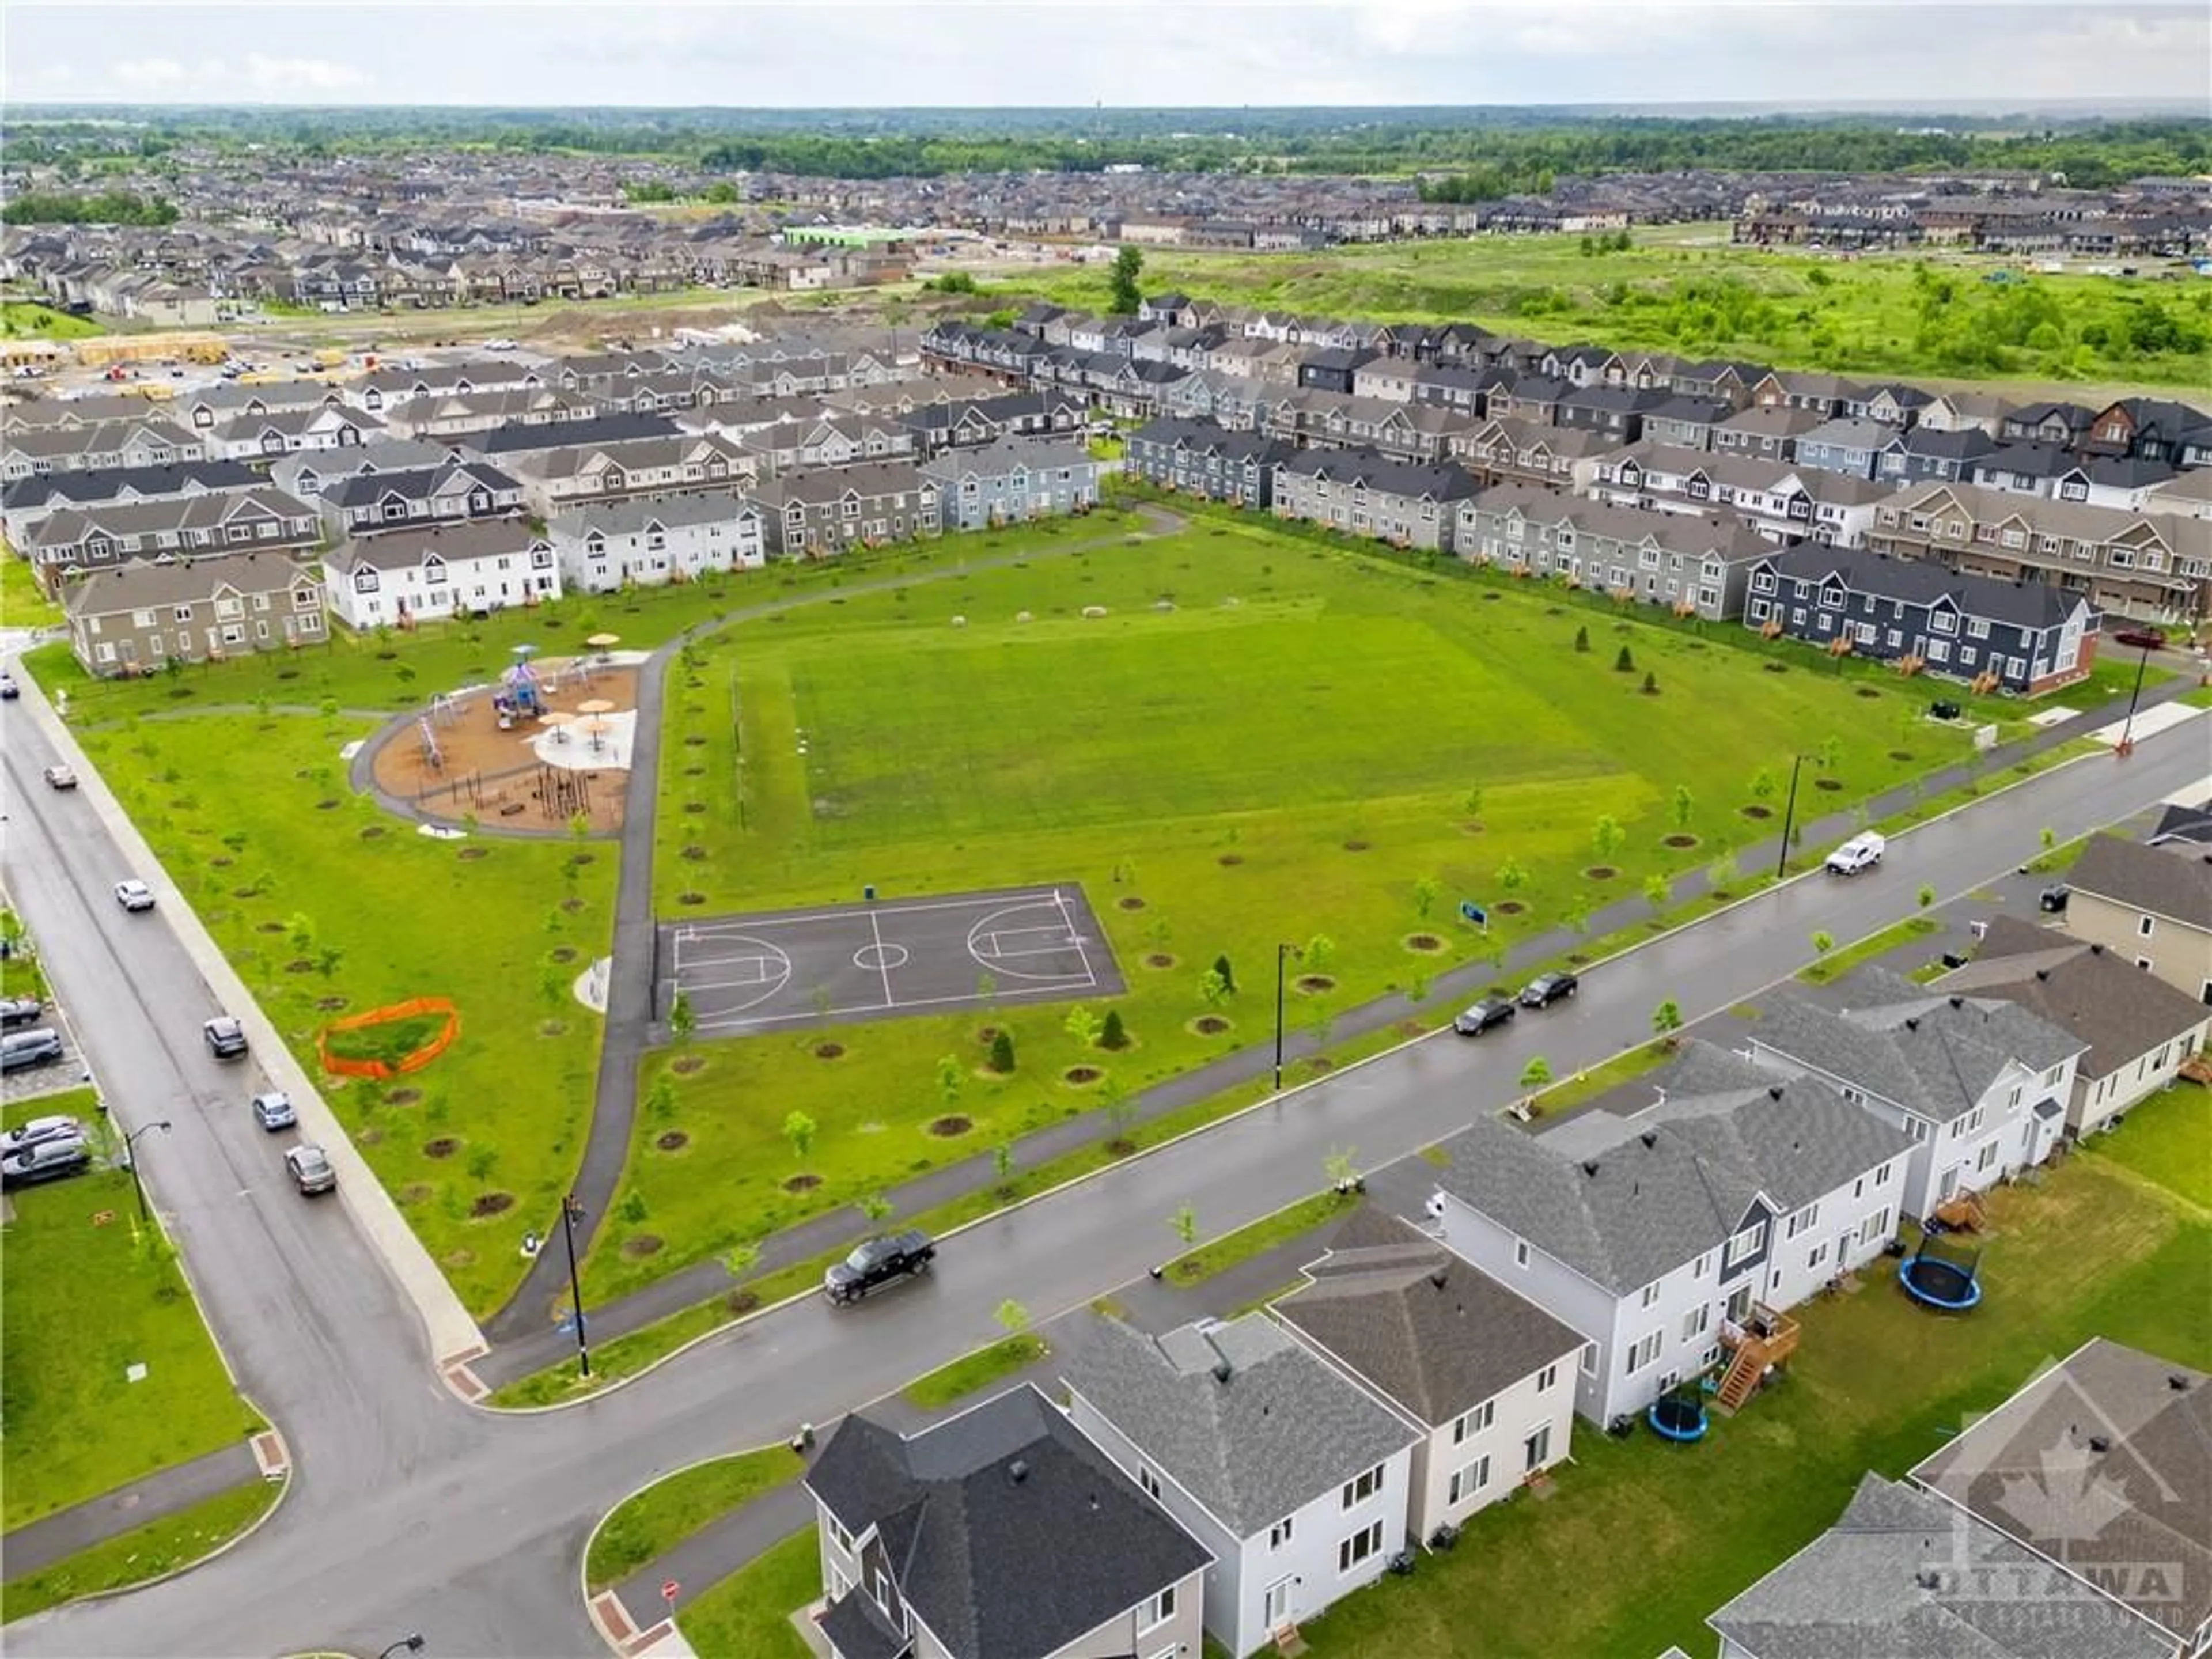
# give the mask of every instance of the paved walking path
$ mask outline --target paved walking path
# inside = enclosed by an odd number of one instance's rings
[[[1640,892],[1631,892],[1590,915],[1583,933],[1557,927],[1513,946],[1502,967],[1483,959],[1438,973],[1425,1005],[1393,993],[1344,1012],[1331,1021],[1333,1039],[1363,1036],[1410,1019],[1431,1029],[1452,1006],[1492,986],[1649,921],[1653,913]],[[1866,804],[1870,822],[1905,811],[1918,802],[1977,781],[1992,791],[2014,780],[2011,766],[2111,725],[2125,712],[2123,700],[2058,721],[1987,753],[1892,789]],[[615,1302],[588,1310],[590,1337],[602,1344],[726,1292],[738,1282],[719,1259],[694,1263]],[[1273,1036],[1132,1097],[1132,1121],[1146,1122],[1273,1073]],[[493,1388],[560,1363],[573,1351],[573,1339],[543,1320],[508,1319],[512,1306],[486,1328],[498,1346],[473,1368]],[[764,1240],[748,1278],[761,1276],[858,1241],[872,1224],[855,1207],[830,1210]],[[901,1216],[920,1215],[997,1182],[994,1156],[985,1151],[890,1189],[884,1195]],[[1014,1169],[1026,1170],[1091,1146],[1109,1133],[1099,1113],[1055,1122],[1013,1143]],[[1790,863],[1801,871],[1817,849],[1856,831],[1856,810],[1802,821]],[[1323,1047],[1310,1030],[1286,1032],[1284,1047],[1286,1081],[1307,1075],[1300,1063]],[[1778,835],[1735,855],[1746,880],[1772,869],[1782,846]],[[1699,868],[1678,879],[1670,903],[1680,906],[1709,891],[1707,872]],[[2144,693],[2142,708],[2165,704],[2192,690],[2194,678],[2179,677]],[[635,1056],[626,1075],[634,1113]],[[1623,1036],[1623,1048],[1646,1034],[1637,1030]]]
[[[0,1543],[6,1578],[11,1582],[40,1571],[107,1539],[185,1509],[242,1485],[258,1482],[264,1477],[249,1442],[242,1440],[188,1462],[173,1466],[8,1533]]]

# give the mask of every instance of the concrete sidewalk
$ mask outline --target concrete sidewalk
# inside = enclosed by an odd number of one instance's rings
[[[36,1572],[109,1538],[175,1513],[238,1486],[263,1481],[264,1475],[249,1442],[242,1440],[30,1523],[0,1538],[0,1558],[9,1582]]]

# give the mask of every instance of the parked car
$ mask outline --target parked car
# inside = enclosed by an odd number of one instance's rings
[[[1534,980],[1522,991],[1518,999],[1520,1006],[1533,1008],[1545,1008],[1558,1000],[1573,999],[1578,988],[1578,976],[1571,972],[1559,971],[1543,974]]]
[[[296,1112],[287,1094],[281,1091],[268,1091],[255,1095],[251,1103],[255,1119],[264,1131],[274,1132],[295,1126],[297,1121]]]
[[[118,903],[128,912],[149,911],[155,906],[153,892],[143,882],[135,879],[125,879],[116,884],[113,893]]]
[[[64,1136],[35,1143],[20,1151],[0,1155],[0,1187],[16,1187],[80,1174],[90,1166],[92,1157],[89,1145],[82,1137]]]
[[[2066,912],[2070,896],[2070,884],[2062,882],[2050,884],[2044,888],[2039,896],[2039,907],[2041,911],[2047,914],[2063,914]]]
[[[84,1139],[84,1127],[79,1119],[67,1115],[52,1115],[31,1119],[17,1127],[0,1135],[0,1157],[9,1156],[46,1141],[72,1138]]]
[[[323,1148],[312,1143],[302,1143],[288,1148],[283,1155],[285,1164],[302,1195],[313,1195],[334,1190],[337,1184],[336,1171]]]
[[[936,1248],[928,1236],[916,1229],[864,1241],[842,1261],[831,1267],[824,1276],[824,1291],[830,1302],[842,1305],[857,1302],[878,1289],[931,1269]]]
[[[1482,999],[1455,1017],[1452,1028],[1461,1036],[1478,1036],[1492,1027],[1510,1022],[1517,1012],[1516,1004],[1510,998],[1492,996]]]
[[[1854,837],[1830,854],[1824,866],[1830,873],[1851,875],[1879,865],[1886,849],[1886,839],[1879,833],[1869,831]]]
[[[40,999],[33,997],[12,997],[0,1000],[0,1030],[33,1024],[43,1015],[46,1005]]]
[[[20,698],[20,687],[11,674],[0,671],[0,701],[12,701]]]
[[[78,779],[71,768],[65,764],[58,763],[44,769],[43,777],[49,787],[58,791],[76,790],[78,787]]]
[[[59,1033],[47,1026],[27,1030],[18,1030],[0,1037],[0,1073],[58,1062],[64,1057],[64,1048]]]
[[[220,1059],[242,1058],[246,1053],[248,1045],[241,1023],[236,1017],[220,1015],[206,1021],[203,1028],[204,1040],[214,1056]]]

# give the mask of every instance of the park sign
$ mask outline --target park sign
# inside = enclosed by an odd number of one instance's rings
[[[1463,920],[1478,927],[1486,927],[1486,910],[1471,900],[1462,900],[1460,906],[1460,913]]]

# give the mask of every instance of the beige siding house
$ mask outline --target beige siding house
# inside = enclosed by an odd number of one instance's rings
[[[201,560],[137,562],[96,573],[65,589],[64,605],[73,651],[87,672],[101,678],[150,672],[171,662],[193,662],[320,642],[326,638],[322,580],[312,569],[284,554],[256,552]]]
[[[2069,876],[2072,892],[2066,915],[2069,933],[2104,947],[2191,996],[2212,1004],[2212,854],[2194,845],[2149,848],[2111,836],[2094,839]]]

